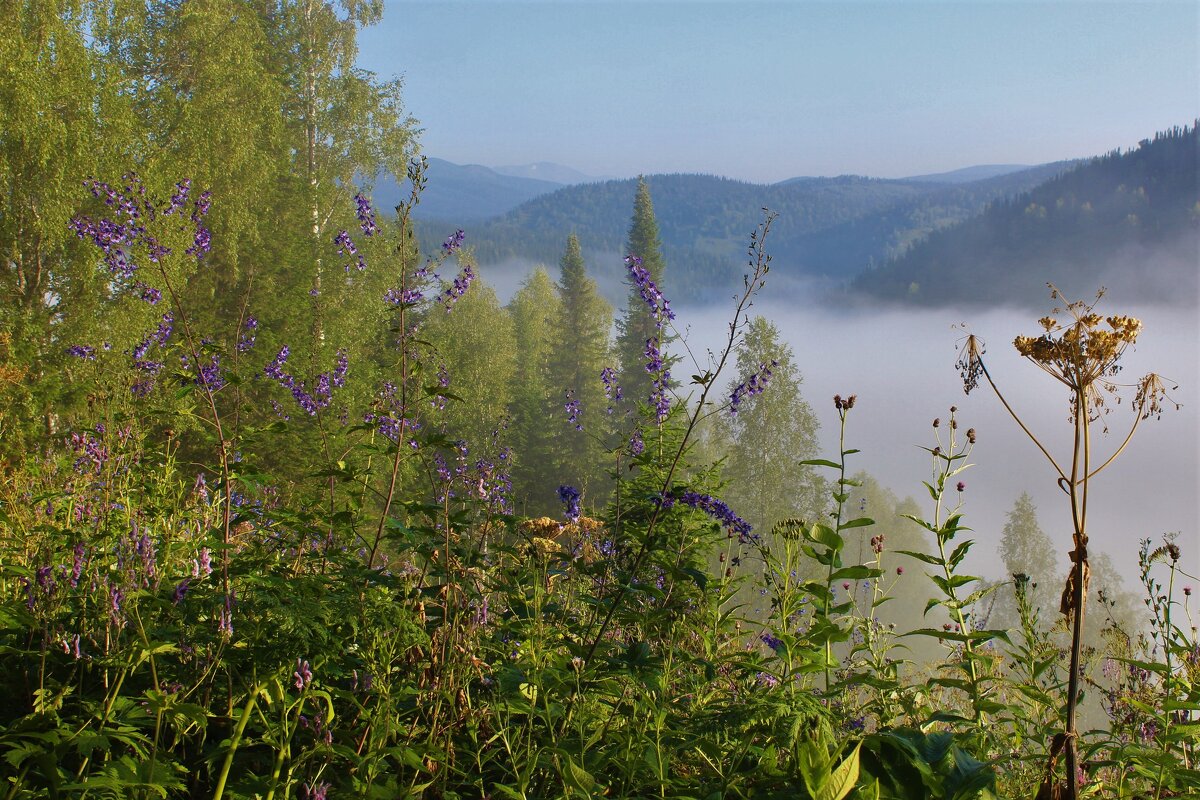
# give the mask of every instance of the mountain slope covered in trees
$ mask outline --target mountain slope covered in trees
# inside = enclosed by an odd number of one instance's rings
[[[853,287],[869,296],[927,304],[958,302],[998,303],[1038,301],[1045,297],[1045,283],[1051,281],[1069,297],[1087,297],[1103,286],[1142,301],[1196,302],[1200,259],[1200,183],[1197,176],[1198,130],[1194,125],[1161,133],[1126,152],[1116,151],[1090,161],[1013,198],[998,201],[977,217],[930,235],[882,267],[859,275]]]
[[[759,223],[763,207],[778,213],[770,247],[779,275],[844,279],[899,252],[925,233],[973,216],[995,199],[1024,191],[1067,168],[1068,162],[1059,162],[967,183],[875,179],[858,176],[795,179],[771,185],[752,184],[708,175],[653,175],[646,178],[654,201],[666,262],[673,267],[669,282],[675,295],[696,298],[705,286],[722,296],[739,278],[747,235]],[[636,180],[630,179],[572,186],[533,198],[496,218],[466,227],[481,265],[517,258],[553,264],[566,234],[576,232],[586,253],[621,256]],[[448,229],[464,226],[464,215],[426,224],[427,245],[435,245]]]

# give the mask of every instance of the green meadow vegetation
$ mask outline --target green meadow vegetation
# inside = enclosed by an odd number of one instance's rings
[[[1044,402],[1070,405],[1069,453],[1037,440],[1073,513],[1069,573],[1059,574],[1029,497],[1017,499],[998,547],[1011,578],[996,583],[970,574],[969,467],[978,434],[953,406],[932,421],[919,501],[898,498],[870,477],[871,450],[855,440],[855,418],[872,413],[851,392],[811,404],[802,394],[802,368],[771,322],[750,312],[771,271],[772,213],[753,230],[722,345],[706,356],[690,353],[664,287],[670,285],[648,185],[638,182],[626,244],[629,297],[617,320],[587,271],[578,239],[564,229],[559,279],[535,269],[507,306],[477,275],[468,232],[444,230],[428,253],[413,218],[426,178],[398,87],[353,68],[355,32],[382,12],[374,3],[249,5],[221,0],[149,5],[121,2],[20,3],[1,40],[0,287],[0,779],[0,798],[812,798],[1155,798],[1194,796],[1200,789],[1200,659],[1188,562],[1174,534],[1140,542],[1141,596],[1124,591],[1106,554],[1088,551],[1088,518],[1105,512],[1091,479],[1112,469],[1140,425],[1172,407],[1165,383],[1153,374],[1124,386],[1119,361],[1143,322],[1060,296],[1033,336],[1014,331],[1017,350],[1061,385]],[[1028,434],[976,339],[968,339],[959,361],[965,389],[991,392]],[[353,182],[386,169],[406,176],[413,193],[385,218]],[[817,453],[818,419],[837,420],[838,450]]]

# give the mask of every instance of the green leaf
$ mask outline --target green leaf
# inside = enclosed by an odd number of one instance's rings
[[[928,554],[916,551],[898,550],[897,554],[905,555],[926,563],[937,566],[942,566],[942,562],[937,556],[933,556]]]
[[[840,470],[842,466],[841,464],[824,459],[809,459],[798,461],[798,465],[819,466],[829,467]]]
[[[860,565],[856,565],[839,569],[833,572],[829,577],[829,581],[850,580],[861,580],[879,577],[883,574],[881,570]]]
[[[817,792],[814,800],[843,800],[854,788],[859,776],[859,761],[862,742],[860,741],[853,750],[832,772]]]
[[[973,540],[965,540],[956,547],[947,560],[951,568],[956,567],[966,555],[970,548],[974,542]]]
[[[567,769],[560,773],[565,783],[588,798],[592,796],[596,786],[596,782],[593,776],[581,766],[575,764],[569,755],[564,755]]]
[[[809,540],[825,546],[831,551],[838,552],[844,547],[845,541],[837,532],[828,526],[822,523],[816,523],[808,530],[808,536]]]
[[[685,567],[682,571],[691,578],[702,592],[707,590],[708,576],[704,573],[692,567]]]
[[[870,526],[875,524],[875,521],[870,518],[862,517],[839,524],[838,529],[840,531],[845,529]]]

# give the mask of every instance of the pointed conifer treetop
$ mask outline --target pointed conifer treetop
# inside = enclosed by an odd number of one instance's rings
[[[617,345],[621,377],[620,383],[624,387],[626,400],[645,403],[651,393],[653,378],[645,369],[647,340],[660,338],[663,334],[656,326],[652,315],[636,286],[631,286],[624,315],[618,324],[618,341]],[[639,176],[627,246],[627,254],[637,257],[654,282],[661,289],[665,271],[665,264],[650,192],[644,177]]]
[[[654,281],[662,289],[665,268],[659,232],[649,188],[644,178],[639,175],[627,246],[627,254],[640,258],[643,266],[649,273]]]
[[[559,288],[561,301],[558,324],[558,343],[551,358],[551,383],[557,390],[550,412],[552,419],[561,417],[564,393],[569,391],[578,408],[574,425],[561,428],[560,445],[553,460],[560,479],[584,491],[585,498],[590,504],[603,503],[609,485],[602,441],[611,426],[610,402],[606,398],[600,372],[611,365],[610,338],[613,314],[611,305],[601,296],[595,281],[588,275],[577,235],[570,234],[560,263],[561,273]]]

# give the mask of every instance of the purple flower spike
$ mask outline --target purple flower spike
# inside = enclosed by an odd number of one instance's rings
[[[475,275],[471,267],[467,264],[455,278],[450,286],[439,296],[438,300],[445,308],[448,313],[456,301],[466,293],[474,279]]]
[[[370,205],[369,200],[362,194],[360,193],[355,195],[355,200],[357,208],[356,215],[359,221],[361,230],[365,236],[373,236],[378,230],[374,212]]]
[[[582,431],[583,427],[579,421],[580,413],[579,401],[575,398],[573,390],[568,389],[565,393],[566,401],[564,405],[564,409],[567,414],[568,422],[578,431]]]
[[[335,236],[333,241],[338,247],[338,251],[339,255],[353,255],[358,253],[357,249],[347,231],[341,229]]]
[[[753,374],[735,388],[730,398],[730,415],[736,415],[742,402],[747,397],[755,396],[762,393],[766,388],[773,374],[773,369],[778,366],[777,360],[769,363],[760,365],[759,371]]]
[[[725,502],[712,496],[689,491],[675,498],[681,503],[700,510],[718,522],[729,531],[730,536],[737,535],[740,543],[745,544],[755,541],[757,537],[753,536],[751,525],[734,513]]]
[[[301,659],[297,659],[297,669],[294,673],[295,683],[296,688],[302,691],[311,684],[313,677],[309,662]]]
[[[655,319],[656,327],[661,328],[666,321],[675,320],[675,313],[671,310],[669,302],[654,282],[649,272],[642,265],[642,261],[638,256],[631,255],[626,257],[625,262],[631,278]]]
[[[460,229],[446,239],[442,246],[445,255],[449,255],[455,252],[461,248],[465,240],[465,232]]]
[[[577,522],[580,517],[580,502],[581,496],[579,491],[574,487],[567,485],[561,485],[558,489],[558,494],[560,499],[565,505],[567,518],[572,522]]]

